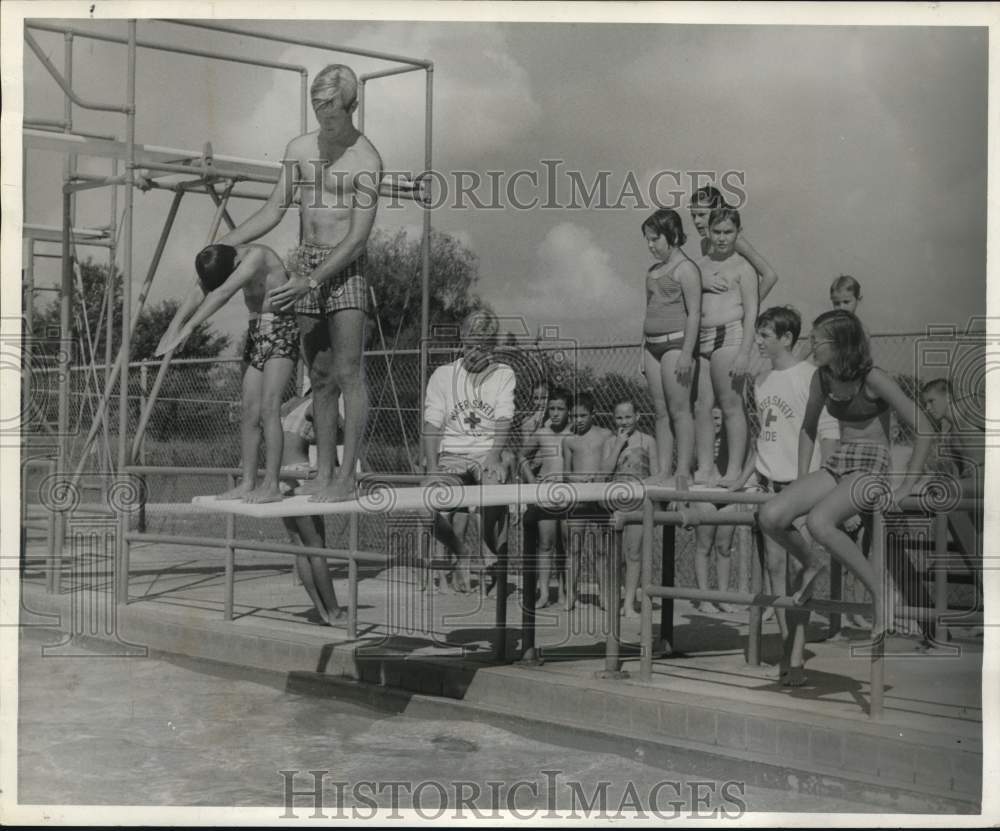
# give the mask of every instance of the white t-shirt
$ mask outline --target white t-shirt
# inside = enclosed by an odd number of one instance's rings
[[[516,379],[513,370],[507,365],[494,363],[479,373],[468,373],[461,358],[454,362],[437,368],[429,379],[425,396],[424,421],[443,430],[439,452],[469,456],[484,455],[494,448],[495,425],[498,420],[513,418]]]
[[[798,446],[812,379],[817,367],[808,362],[802,361],[784,370],[770,369],[755,380],[755,393],[761,430],[756,443],[756,471],[775,482],[790,482],[798,478]],[[839,423],[823,408],[817,428],[817,439],[839,439]],[[819,442],[817,440],[810,471],[819,467]]]

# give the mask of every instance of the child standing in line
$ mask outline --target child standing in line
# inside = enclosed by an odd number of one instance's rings
[[[686,240],[679,215],[672,210],[662,208],[643,221],[642,230],[650,252],[659,261],[648,270],[646,281],[647,306],[644,327],[644,372],[656,415],[657,479],[670,487],[675,435],[677,457],[676,480],[680,489],[685,489],[690,478],[694,451],[694,424],[691,406],[691,385],[701,312],[701,281],[698,269],[681,248]]]
[[[859,576],[872,597],[874,615],[873,638],[883,638],[886,626],[882,574],[876,574],[854,541],[839,526],[856,512],[874,510],[873,493],[880,492],[891,465],[889,445],[891,411],[916,431],[917,436],[907,470],[891,494],[896,502],[909,495],[922,475],[930,445],[929,422],[887,372],[873,366],[868,338],[856,315],[839,310],[823,313],[814,322],[811,337],[814,359],[819,369],[812,375],[808,400],[799,437],[798,478],[759,510],[759,524],[764,533],[799,560],[803,568],[793,600],[800,605],[808,601],[817,578],[824,567],[793,522],[806,515],[809,534],[835,558]],[[815,473],[808,473],[823,404],[840,424],[841,442],[836,452]]]
[[[268,293],[288,283],[288,275],[279,257],[270,247],[257,244],[234,246],[213,244],[198,253],[195,264],[200,291],[191,292],[179,308],[157,347],[157,356],[179,348],[194,330],[242,290],[250,318],[243,359],[241,438],[243,473],[241,484],[215,498],[256,503],[279,501],[282,497],[278,485],[282,454],[281,402],[299,356],[299,329],[294,312],[277,312],[267,300]],[[257,486],[258,458],[262,427],[264,435],[266,455],[264,480]]]
[[[703,261],[711,255],[713,247],[709,223],[712,210],[728,207],[720,191],[710,184],[697,190],[691,195],[689,206],[691,220],[700,237],[700,256],[696,263],[702,271],[702,291],[707,294],[724,293],[731,287],[725,280],[712,274],[710,269],[703,269]],[[712,380],[707,372],[699,372],[697,379],[697,394],[694,407],[695,429],[697,453],[697,471],[694,479],[699,483],[714,483],[712,472],[714,459],[712,455],[713,435],[711,424],[712,410],[716,403]],[[768,261],[754,248],[741,230],[735,241],[735,251],[751,265],[758,278],[758,308],[777,283],[778,275]]]
[[[637,415],[635,403],[630,399],[623,399],[615,404],[614,415],[617,433],[606,441],[603,466],[614,478],[640,481],[657,477],[659,461],[656,440],[651,436],[637,429]],[[625,573],[624,586],[624,615],[626,619],[637,619],[639,615],[637,592],[639,587],[642,534],[642,527],[638,525],[629,525],[624,528],[622,543]]]
[[[606,479],[604,456],[607,441],[614,437],[610,430],[594,424],[593,414],[595,401],[590,393],[582,392],[575,397],[570,410],[571,433],[562,442],[564,478],[572,482],[600,482]],[[584,537],[597,537],[594,521],[587,519],[600,511],[595,503],[578,503],[573,512],[578,516],[568,518],[566,522],[569,530],[569,544],[567,548],[567,581],[565,607],[570,612],[577,602],[579,578],[582,561]],[[596,545],[594,550],[598,577],[601,581],[605,572],[605,553],[602,545]],[[603,590],[600,595],[603,600]]]
[[[770,362],[770,369],[755,379],[755,396],[759,427],[745,476],[755,475],[757,491],[779,495],[799,477],[799,437],[803,426],[813,377],[817,371],[814,365],[796,358],[793,351],[801,330],[801,318],[796,310],[788,306],[768,308],[757,320],[756,342],[761,356]],[[777,621],[786,647],[779,676],[785,686],[801,686],[806,681],[803,669],[805,636],[808,613],[796,612],[789,614],[783,609],[777,609]],[[777,594],[787,593],[791,581],[786,573],[786,551],[773,538],[765,537],[766,573],[772,591]],[[836,423],[828,414],[817,422],[817,432],[821,443],[836,443],[840,433]],[[814,457],[806,462],[807,470],[813,469]]]
[[[830,288],[830,297],[833,308],[843,310],[857,315],[861,297],[861,288],[859,282],[851,275],[842,274],[833,281]]]
[[[522,482],[533,483],[540,480],[544,481],[561,476],[563,469],[562,443],[569,432],[569,409],[572,397],[568,390],[557,386],[548,395],[548,409],[547,422],[526,438],[520,454],[518,468]],[[540,609],[550,605],[549,584],[556,560],[558,539],[562,523],[557,517],[541,516],[538,520],[538,578],[539,596],[537,602]],[[560,580],[559,601],[563,601],[564,587]]]
[[[744,393],[758,305],[757,275],[747,260],[737,253],[735,247],[741,225],[740,212],[730,208],[718,208],[709,215],[709,226],[712,243],[710,253],[700,261],[703,293],[699,345],[699,376],[698,399],[703,404],[713,394],[723,414],[727,447],[729,451],[727,469],[717,486],[732,489],[738,481],[747,443],[747,418],[744,405]],[[699,457],[695,481],[711,484],[711,459]],[[713,291],[712,287],[724,283],[727,287],[725,291]],[[705,447],[710,446],[714,436],[709,436]]]

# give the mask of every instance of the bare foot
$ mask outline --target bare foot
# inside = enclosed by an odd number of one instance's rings
[[[792,600],[794,604],[800,606],[806,603],[811,598],[817,578],[826,569],[826,565],[821,565],[804,568],[801,575],[800,588],[792,595]]]
[[[789,667],[787,671],[781,675],[781,682],[782,686],[793,687],[801,687],[807,685],[808,679],[802,666],[798,667]]]
[[[313,492],[310,501],[315,502],[333,502],[348,501],[356,498],[356,483],[353,477],[343,478],[338,477],[327,485]]]
[[[743,607],[742,607],[727,603],[722,603],[717,604],[723,613],[732,615],[741,613],[743,611]]]
[[[339,606],[330,610],[328,614],[328,620],[332,623],[338,621],[345,620],[348,615],[348,608]]]
[[[253,490],[253,486],[249,483],[241,483],[240,485],[223,493],[216,495],[216,500],[239,500],[243,499]]]
[[[732,490],[736,489],[739,483],[739,473],[719,479],[716,486],[728,490]]]
[[[775,611],[774,607],[765,607],[762,617],[762,622],[768,622],[775,618]]]
[[[280,501],[284,498],[276,485],[263,485],[249,492],[245,497],[244,501],[251,504],[267,503]]]
[[[871,622],[863,616],[859,614],[852,614],[847,617],[847,624],[853,628],[865,629],[866,630],[871,628]]]

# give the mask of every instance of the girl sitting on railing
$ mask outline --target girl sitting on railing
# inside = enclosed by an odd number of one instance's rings
[[[817,578],[826,567],[792,523],[805,514],[810,535],[836,559],[856,574],[872,596],[874,615],[873,638],[881,638],[885,630],[884,575],[877,574],[852,539],[839,526],[856,513],[893,508],[914,489],[923,472],[931,441],[931,424],[888,373],[872,365],[868,338],[857,316],[840,309],[824,313],[815,320],[810,338],[814,361],[820,369],[814,374],[799,440],[798,479],[760,508],[759,523],[762,531],[795,556],[804,565],[793,601],[804,605],[811,596]],[[915,429],[916,437],[907,469],[889,491],[891,410],[904,423]],[[818,420],[824,405],[840,425],[841,441],[838,449],[815,473],[808,473],[816,438]]]

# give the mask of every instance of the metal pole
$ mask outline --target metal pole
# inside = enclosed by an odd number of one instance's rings
[[[133,262],[133,230],[135,163],[135,129],[136,125],[135,102],[136,72],[136,21],[132,18],[128,22],[126,146],[126,179],[122,284],[121,324],[122,340],[120,357],[118,462],[117,470],[123,477],[128,460],[128,388],[131,330],[131,297]],[[115,602],[128,602],[128,556],[126,536],[128,529],[128,511],[122,510],[118,518],[118,548],[120,553],[118,559],[119,591]]]
[[[522,536],[522,649],[521,663],[540,663],[536,650],[536,602],[535,597],[538,590],[538,560],[537,556],[538,538],[538,511],[531,505],[521,518]],[[546,602],[549,586],[541,586],[542,601]]]
[[[652,602],[647,590],[652,584],[652,551],[654,526],[653,517],[653,503],[647,495],[643,503],[643,532],[640,582],[641,590],[640,651],[640,681],[650,681],[652,676],[652,657],[653,647],[652,624]]]
[[[869,714],[871,719],[881,719],[883,714],[884,674],[884,648],[886,633],[886,603],[884,599],[880,606],[881,614],[873,615],[873,637],[870,674],[870,705]],[[875,590],[885,596],[888,592],[885,563],[885,535],[884,516],[879,510],[873,513],[872,532],[871,564],[876,577],[876,585]]]
[[[422,224],[421,276],[421,323],[419,392],[421,396],[426,388],[428,373],[429,319],[430,295],[430,269],[431,217],[430,210],[424,209]],[[426,69],[425,108],[425,150],[424,169],[429,172],[432,168],[433,127],[432,122],[433,88],[433,65],[428,65]]]
[[[108,330],[105,354],[107,363],[105,389],[83,448],[83,457],[94,441],[99,425],[106,424],[106,412],[112,393],[114,380],[119,371],[132,337],[138,316],[143,307],[162,256],[168,238],[172,229],[184,191],[180,190],[175,193],[143,284],[139,292],[136,315],[129,323],[128,335],[122,337],[122,342],[113,368],[110,367],[110,355],[113,332],[112,328],[113,314],[108,315]],[[76,476],[82,471],[82,461],[77,465]]]
[[[621,614],[619,608],[619,588],[617,578],[610,581],[613,588],[605,611],[607,636],[605,654],[605,666],[603,677],[611,677],[619,675],[621,671],[620,651],[621,625]],[[623,562],[623,546],[624,528],[615,528],[613,532],[613,554],[606,563],[609,576],[613,574],[617,575],[619,564]],[[629,609],[635,598],[625,597],[625,608]]]
[[[834,560],[831,564],[830,571],[830,597],[834,600],[843,600],[843,571],[839,562]],[[832,613],[829,617],[829,625],[827,637],[831,638],[838,634],[842,629],[842,617],[840,613]]]
[[[661,586],[671,587],[675,586],[676,526],[665,526],[662,530],[661,569]],[[672,653],[674,614],[674,599],[663,599],[661,603],[659,650],[662,655],[668,655]]]
[[[429,66],[431,62],[394,54],[343,46],[338,44],[331,44],[321,41],[298,38],[254,31],[226,25],[173,19],[156,19],[162,22],[229,33],[247,37],[258,38],[271,41],[313,48],[325,51],[332,51],[402,63],[422,67]]]
[[[302,134],[308,132],[308,115],[310,103],[309,96],[309,88],[308,71],[304,68],[300,68],[300,130]]]
[[[141,411],[131,449],[131,456],[134,460],[138,453],[138,449],[148,424],[149,419],[168,369],[173,355],[173,349],[164,355],[146,405]],[[207,245],[213,242],[226,211],[226,207],[230,193],[235,183],[231,180],[217,203],[217,208],[207,236]]]
[[[63,476],[69,465],[69,400],[72,371],[72,332],[71,328],[74,285],[70,243],[71,223],[71,196],[64,190],[62,197],[62,265],[60,299],[60,328],[58,414],[58,473]],[[49,591],[55,593],[60,591],[62,559],[66,528],[66,513],[60,510],[56,516],[52,562],[49,577]]]
[[[356,557],[358,552],[359,542],[359,518],[357,513],[351,513],[349,520],[349,538],[348,542],[350,558],[348,564],[348,604],[347,633],[349,638],[357,639],[358,576],[358,566]]]
[[[226,518],[225,576],[224,581],[224,619],[231,622],[233,618],[234,600],[235,546],[236,535],[235,522],[235,514],[228,514]],[[228,490],[235,487],[235,476],[229,476],[227,483]]]
[[[751,552],[750,593],[758,596],[763,590],[763,572],[765,559],[767,555],[764,537],[758,526],[755,525],[752,532],[755,550]],[[759,666],[761,662],[762,642],[762,621],[763,611],[761,607],[751,606],[749,612],[747,663],[751,666]],[[784,587],[771,587],[774,593],[784,592]]]
[[[23,277],[24,286],[23,297],[23,320],[24,330],[22,334],[22,405],[21,415],[22,423],[21,430],[24,435],[34,417],[31,408],[31,395],[33,367],[32,362],[32,349],[34,345],[33,310],[35,289],[34,282],[34,238],[29,236],[22,240]]]
[[[946,513],[939,513],[935,515],[934,526],[935,530],[934,563],[934,606],[937,625],[930,628],[934,633],[934,638],[946,643],[950,638],[946,619],[948,608],[948,518]]]

